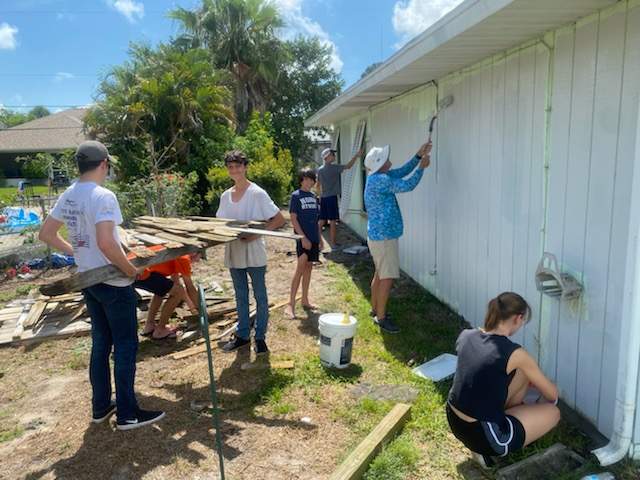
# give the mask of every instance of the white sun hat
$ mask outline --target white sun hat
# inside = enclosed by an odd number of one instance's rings
[[[367,154],[365,158],[365,166],[370,172],[371,175],[376,172],[386,163],[389,158],[390,150],[390,145],[386,145],[383,147],[372,147]]]

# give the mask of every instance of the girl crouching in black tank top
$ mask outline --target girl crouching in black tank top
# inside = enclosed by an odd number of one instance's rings
[[[475,453],[474,458],[484,466],[491,456],[503,456],[520,449],[541,437],[557,425],[561,415],[557,407],[558,391],[555,385],[544,376],[534,359],[521,346],[508,339],[527,322],[530,315],[530,307],[520,295],[507,291],[489,302],[483,329],[470,329],[462,331],[456,343],[458,358],[457,368],[446,406],[448,422],[454,435],[468,448]],[[530,382],[548,402],[526,405],[522,403]]]

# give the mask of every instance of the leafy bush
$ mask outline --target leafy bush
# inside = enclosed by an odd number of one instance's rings
[[[16,159],[22,164],[21,168],[23,176],[30,179],[34,179],[47,178],[49,174],[49,167],[53,160],[53,155],[46,153],[38,153],[33,156],[19,157]]]
[[[108,186],[117,194],[124,219],[128,220],[143,215],[151,215],[169,217],[195,214],[199,213],[201,205],[199,200],[194,194],[194,189],[198,179],[197,172],[192,172],[187,175],[177,172],[168,172],[125,183],[119,183]]]
[[[245,135],[236,137],[233,143],[233,148],[241,150],[246,154],[250,161],[247,177],[261,187],[265,189],[275,203],[280,206],[285,203],[287,196],[292,188],[292,179],[293,161],[290,151],[286,149],[276,149],[271,132],[271,117],[268,112],[261,116],[257,113],[253,114]],[[225,167],[221,163],[210,168],[207,176],[210,186],[207,199],[213,211],[217,209],[221,194],[233,184],[232,180],[228,177]]]

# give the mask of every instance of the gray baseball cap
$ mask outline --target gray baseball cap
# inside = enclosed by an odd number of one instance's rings
[[[79,145],[76,151],[75,158],[77,163],[90,164],[97,164],[107,159],[113,164],[117,163],[113,157],[109,155],[108,151],[105,145],[100,142],[91,140],[92,141],[85,141]]]

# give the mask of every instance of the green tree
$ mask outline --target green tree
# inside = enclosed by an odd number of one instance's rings
[[[119,158],[120,172],[124,180],[170,170],[207,172],[212,157],[220,157],[231,143],[233,114],[230,108],[230,92],[223,86],[221,74],[213,68],[204,49],[191,49],[183,51],[171,46],[161,45],[155,50],[143,45],[133,45],[130,50],[130,60],[123,65],[114,68],[100,84],[96,104],[85,116],[85,125],[90,135],[99,138],[109,145],[111,152]]]
[[[304,133],[304,120],[339,95],[344,83],[338,74],[330,68],[332,47],[321,43],[317,38],[307,38],[300,37],[285,43],[288,62],[278,80],[278,84],[269,109],[271,111],[274,137],[278,145],[291,151],[293,158],[302,163],[306,161],[311,143]]]
[[[252,112],[256,110],[264,112],[268,106],[270,97],[286,52],[282,48],[282,44],[274,32],[284,25],[277,10],[270,2],[263,0],[203,0],[201,7],[195,10],[180,8],[170,12],[169,16],[180,23],[183,33],[174,43],[182,48],[205,47],[209,50],[214,66],[229,71],[234,78],[235,100],[235,110],[239,131],[243,132],[247,126]]]
[[[0,109],[0,128],[10,128],[27,122],[39,118],[50,115],[49,110],[42,106],[36,106],[27,113],[22,113],[1,108]]]
[[[43,106],[34,106],[36,107],[32,108],[28,114],[29,119],[31,120],[44,117],[49,115],[51,114],[49,110]]]
[[[271,115],[267,112],[263,116],[254,111],[244,136],[239,136],[234,140],[233,148],[241,150],[246,154],[250,161],[247,177],[256,183],[267,191],[276,204],[283,205],[292,187],[292,178],[293,160],[289,150],[276,147],[272,135]],[[221,194],[232,185],[231,181],[224,166],[220,163],[209,169],[208,176],[210,188],[207,198],[214,213],[217,208]]]
[[[383,62],[375,62],[366,67],[364,71],[362,73],[360,77],[360,79],[364,78],[366,76],[381,65],[382,65]]]

